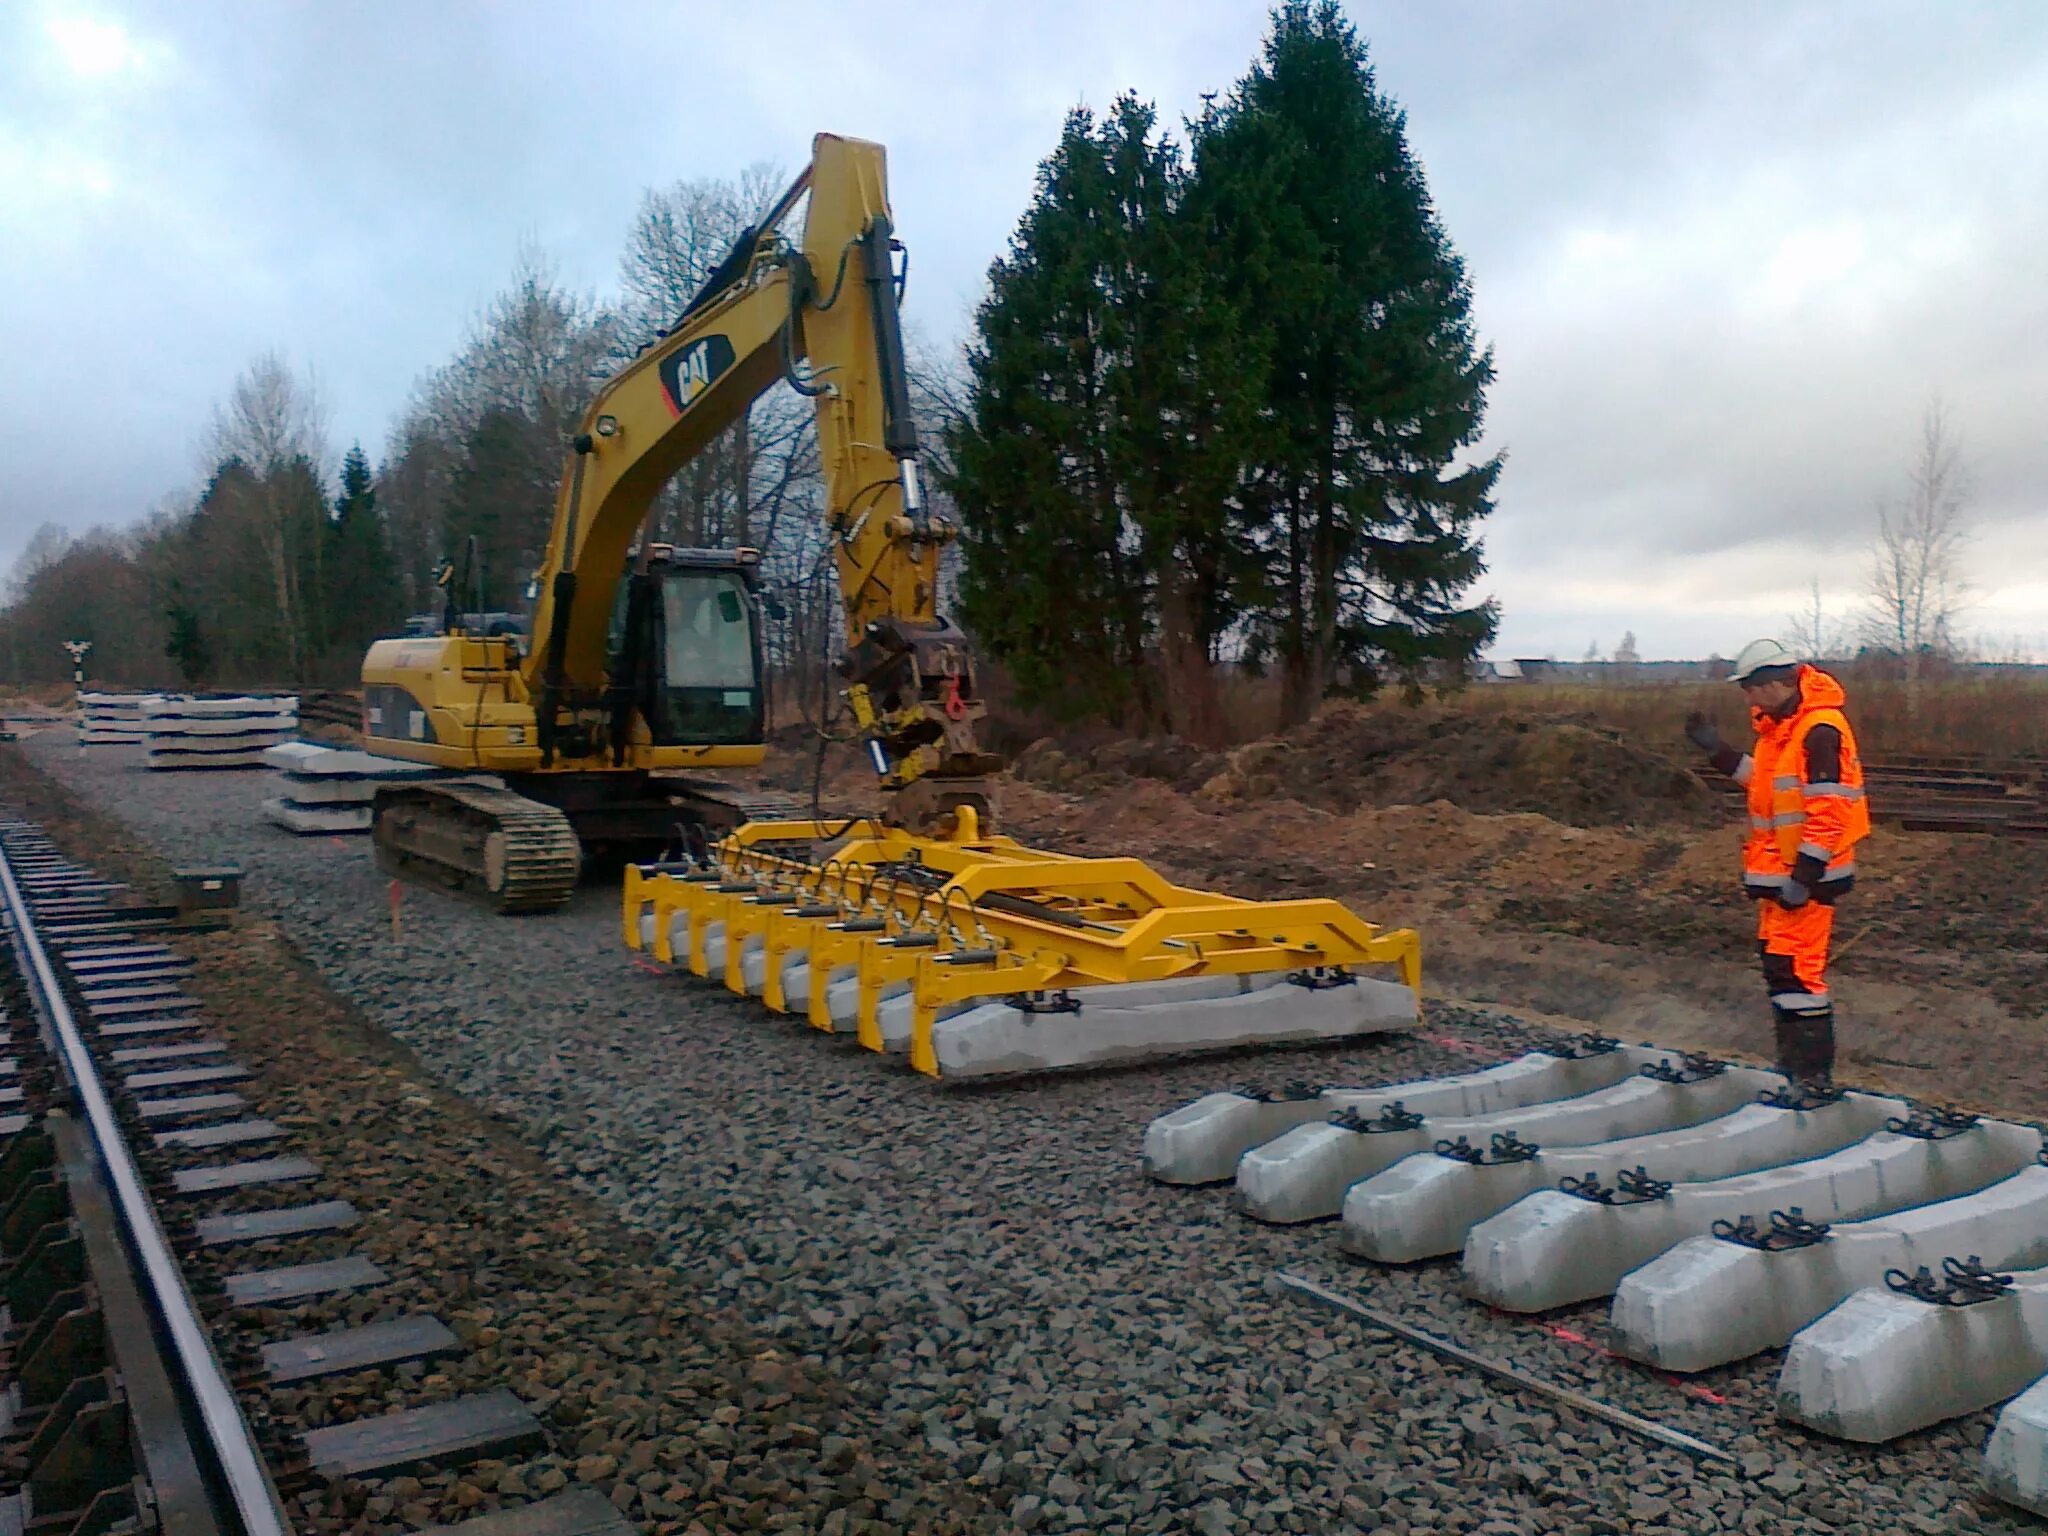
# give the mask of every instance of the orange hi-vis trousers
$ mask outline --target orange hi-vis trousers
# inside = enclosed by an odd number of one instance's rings
[[[1773,1006],[1784,1012],[1821,1012],[1831,1007],[1826,972],[1834,915],[1834,907],[1812,899],[1796,909],[1787,910],[1774,899],[1758,901],[1758,937]]]
[[[1825,976],[1834,917],[1833,906],[1814,900],[1789,911],[1772,898],[1759,902],[1759,953],[1774,1015],[1778,1065],[1794,1083],[1827,1085],[1831,1077],[1835,1053],[1832,1000]]]

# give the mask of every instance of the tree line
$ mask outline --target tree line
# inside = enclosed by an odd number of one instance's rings
[[[1399,107],[1378,84],[1364,44],[1332,0],[1286,0],[1246,74],[1175,133],[1135,96],[1068,116],[957,357],[922,350],[912,369],[934,480],[964,529],[948,578],[961,619],[1031,707],[1216,741],[1222,668],[1274,672],[1288,721],[1304,719],[1326,695],[1457,674],[1495,632],[1493,605],[1470,600],[1502,458],[1476,455],[1493,361],[1473,331],[1469,277],[1437,215]],[[209,478],[196,495],[125,529],[38,533],[0,611],[0,661],[18,681],[64,676],[61,639],[92,638],[96,673],[134,683],[346,682],[369,638],[436,604],[434,568],[475,544],[473,583],[487,608],[513,608],[542,551],[568,436],[596,387],[677,314],[785,181],[770,166],[647,192],[624,242],[615,294],[604,302],[569,290],[530,252],[452,357],[419,381],[374,467],[358,445],[341,457],[335,482],[316,391],[278,357],[259,358],[236,383],[205,441]],[[779,384],[665,489],[652,515],[651,536],[680,544],[759,546],[779,597],[772,652],[784,670],[812,669],[838,642],[811,403]]]

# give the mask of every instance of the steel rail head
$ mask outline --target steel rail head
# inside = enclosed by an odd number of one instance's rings
[[[1698,1459],[1733,1465],[1738,1460],[1732,1452],[1681,1431],[1538,1376],[1515,1365],[1491,1358],[1374,1308],[1298,1274],[1279,1270],[1273,1277],[1274,1283],[1424,1350],[1514,1387],[1546,1398],[1642,1438],[1676,1449]]]
[[[290,1526],[233,1391],[223,1373],[128,1148],[85,1041],[63,995],[59,979],[37,933],[33,914],[4,846],[0,844],[0,895],[25,978],[49,1025],[81,1108],[152,1300],[175,1353],[184,1386],[231,1498],[242,1536],[292,1536]]]

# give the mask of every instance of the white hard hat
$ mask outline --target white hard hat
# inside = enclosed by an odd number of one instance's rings
[[[1765,638],[1753,641],[1744,647],[1736,659],[1729,680],[1741,685],[1760,671],[1772,668],[1797,668],[1801,659],[1778,639]]]

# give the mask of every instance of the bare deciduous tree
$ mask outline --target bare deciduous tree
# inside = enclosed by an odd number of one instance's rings
[[[1902,656],[1906,670],[1909,710],[1917,705],[1917,688],[1923,657],[1951,650],[1966,591],[1960,560],[1968,539],[1968,516],[1973,484],[1958,435],[1940,398],[1935,396],[1923,412],[1919,445],[1902,495],[1879,499],[1877,532],[1867,586],[1871,604],[1864,625],[1866,640]]]
[[[676,323],[708,279],[782,193],[788,178],[772,163],[756,163],[735,180],[700,178],[645,192],[620,261],[620,276],[625,295],[620,362]],[[777,386],[745,410],[664,489],[652,516],[658,535],[685,544],[754,544],[758,538],[755,493],[761,480],[786,486],[811,424],[812,408],[789,390]]]
[[[645,191],[620,263],[626,321],[636,346],[661,328],[671,326],[746,229],[762,217],[784,189],[788,177],[773,163],[761,162],[746,168],[737,180],[701,178]]]
[[[1786,616],[1785,629],[1787,642],[1802,659],[1813,661],[1837,654],[1847,648],[1847,634],[1841,621],[1827,609],[1820,580],[1817,576],[1810,578],[1808,600],[1799,610]]]
[[[539,559],[569,437],[597,385],[612,369],[620,327],[616,316],[593,299],[568,288],[545,253],[530,243],[521,248],[509,283],[476,314],[454,358],[422,379],[392,436],[382,480],[396,490],[390,506],[409,590],[423,593],[422,555],[458,558],[465,535],[476,534],[489,570],[514,587]],[[487,506],[458,514],[453,505],[456,484],[465,471],[483,473],[492,483]]]
[[[226,401],[216,411],[206,447],[214,466],[238,461],[251,477],[253,525],[271,576],[288,666],[295,681],[302,681],[317,638],[308,632],[308,612],[301,593],[300,569],[307,558],[318,561],[323,507],[318,496],[327,457],[325,413],[314,378],[296,374],[282,354],[272,351],[259,356],[237,378]],[[310,515],[304,490],[309,476],[316,487]]]
[[[6,601],[11,604],[17,602],[32,588],[37,577],[60,562],[74,541],[71,532],[58,523],[47,521],[39,526],[19,555],[9,574],[6,591]]]
[[[530,243],[521,248],[509,283],[473,317],[463,344],[452,359],[421,382],[401,430],[430,427],[445,440],[460,444],[491,410],[517,412],[547,436],[551,447],[562,445],[596,383],[607,375],[618,332],[617,320],[589,297],[569,290],[544,252]]]

